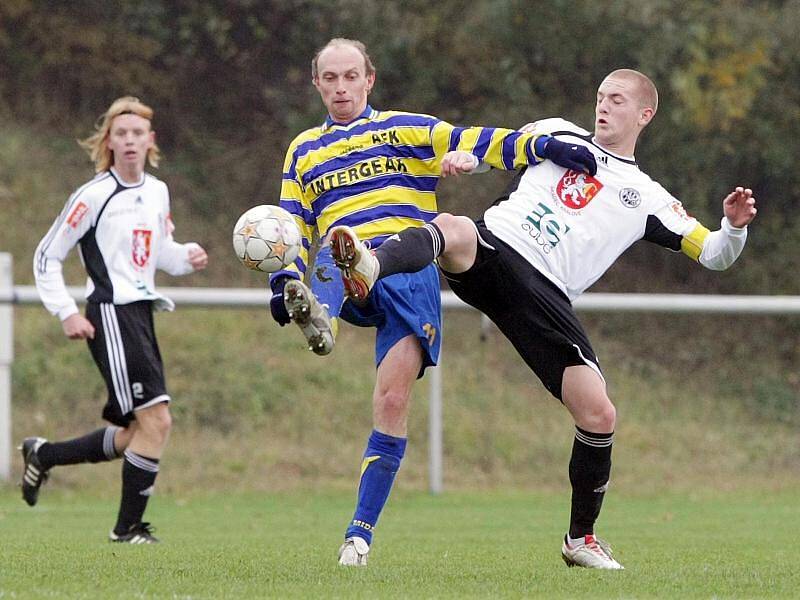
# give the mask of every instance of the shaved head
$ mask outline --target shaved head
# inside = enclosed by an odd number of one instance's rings
[[[623,79],[634,83],[636,87],[636,94],[639,100],[640,108],[652,108],[654,115],[657,110],[658,102],[658,93],[656,87],[650,78],[638,71],[631,69],[618,69],[606,75],[606,79]]]

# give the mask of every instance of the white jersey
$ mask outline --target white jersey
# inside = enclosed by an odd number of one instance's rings
[[[148,174],[143,174],[141,180],[134,184],[126,184],[113,169],[99,174],[72,194],[61,213],[37,247],[34,257],[34,273],[37,289],[46,308],[62,320],[78,312],[76,304],[67,291],[62,273],[62,263],[74,245],[79,245],[80,256],[88,274],[86,296],[89,302],[124,304],[145,300],[154,301],[156,308],[171,310],[174,306],[170,300],[156,292],[154,281],[156,267],[174,275],[182,275],[194,271],[188,259],[189,249],[197,244],[180,244],[173,241],[168,188],[163,182]]]
[[[711,232],[686,213],[680,202],[639,169],[634,159],[614,155],[595,143],[590,133],[562,119],[547,119],[536,123],[536,133],[550,134],[562,141],[587,147],[595,156],[598,168],[596,176],[565,169],[548,160],[527,169],[509,197],[486,211],[484,218],[489,230],[513,248],[573,300],[595,282],[629,246],[642,238],[676,251],[680,250],[709,269],[722,270],[731,265],[744,247],[747,228],[734,228],[724,217],[719,231]]]

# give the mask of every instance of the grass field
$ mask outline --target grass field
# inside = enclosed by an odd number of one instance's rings
[[[420,492],[396,493],[383,515],[367,570],[343,569],[336,565],[336,550],[353,505],[351,495],[333,492],[178,496],[155,496],[149,513],[164,543],[150,547],[119,546],[104,541],[115,516],[116,500],[46,488],[38,507],[28,508],[11,487],[0,490],[0,528],[2,532],[2,567],[0,571],[0,598],[244,598],[277,597],[417,598],[506,597],[569,598],[789,598],[800,588],[800,574],[790,548],[797,533],[797,488],[765,493],[711,493],[629,496],[614,493],[608,497],[599,532],[613,544],[617,558],[627,567],[624,572],[605,573],[566,568],[559,556],[560,539],[567,517],[566,497],[560,494],[524,494],[520,492],[447,493],[437,498]]]

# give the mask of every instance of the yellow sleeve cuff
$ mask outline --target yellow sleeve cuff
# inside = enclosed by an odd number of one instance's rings
[[[681,243],[681,251],[693,260],[698,261],[703,249],[706,237],[707,237],[711,231],[699,223],[698,222],[694,229],[688,234],[683,237]]]

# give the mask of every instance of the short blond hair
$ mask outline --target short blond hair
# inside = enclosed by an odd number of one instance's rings
[[[327,49],[332,47],[347,46],[353,47],[360,52],[364,60],[365,66],[365,74],[368,76],[375,73],[376,70],[367,52],[365,44],[357,40],[342,38],[333,38],[324,46],[318,50],[312,60],[312,79],[317,80],[319,76],[318,65],[318,61],[321,54]]]
[[[94,163],[96,172],[108,171],[114,163],[113,153],[108,146],[108,140],[113,119],[118,116],[126,114],[134,114],[151,122],[154,114],[153,109],[143,103],[137,98],[133,96],[124,96],[115,100],[103,115],[98,118],[95,127],[95,132],[85,139],[78,142],[87,152]],[[157,168],[161,157],[159,147],[154,143],[147,153],[147,161],[152,167]]]
[[[650,78],[637,70],[624,68],[625,69],[618,69],[610,73],[607,77],[617,76],[635,82],[637,85],[640,104],[640,108],[652,108],[654,115],[657,110],[658,104],[658,92],[656,86]]]

